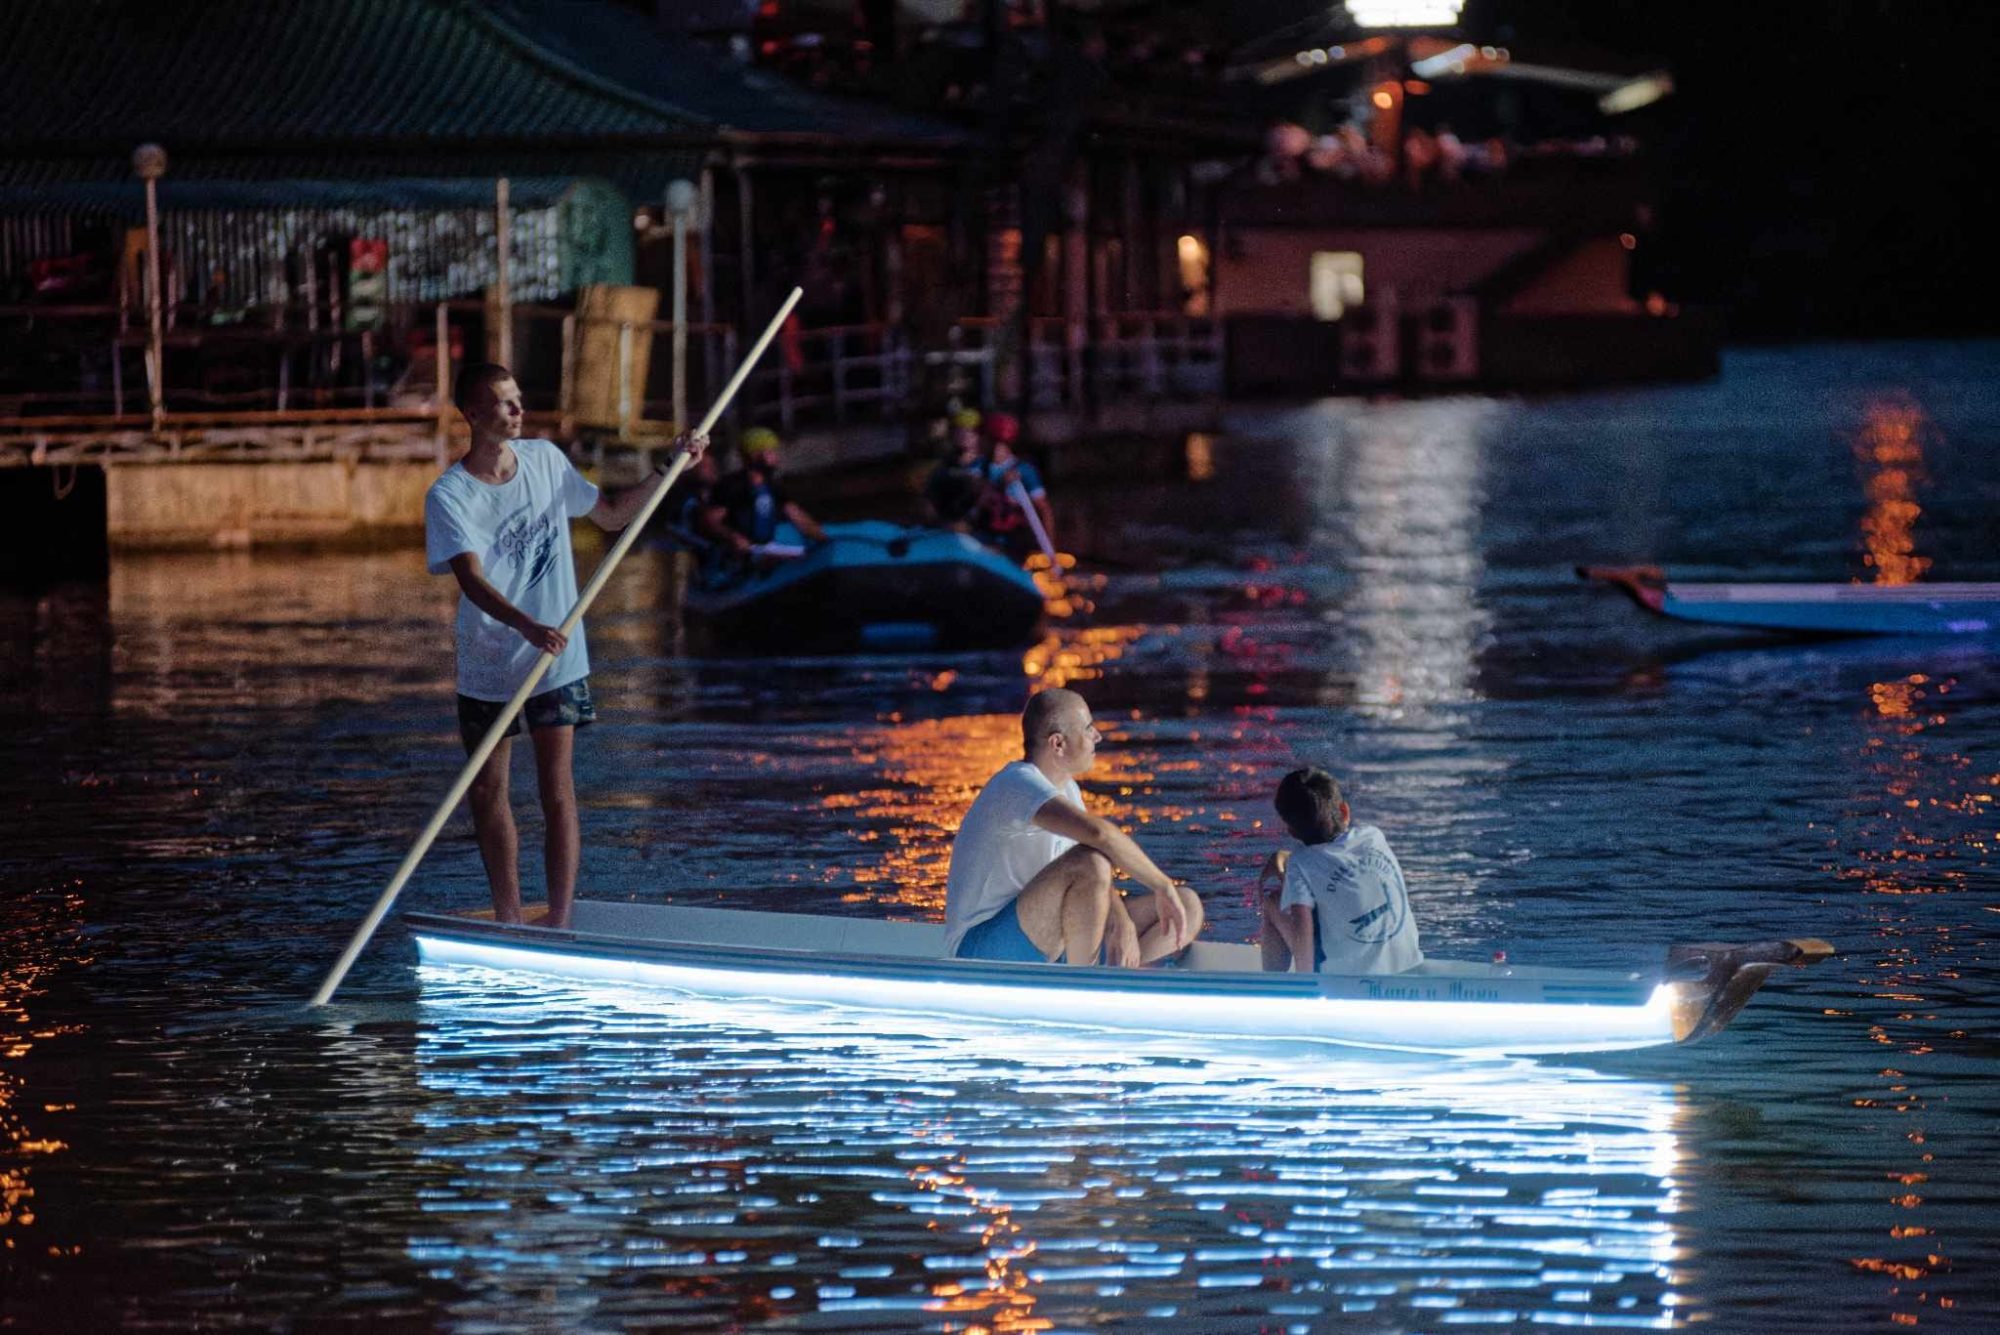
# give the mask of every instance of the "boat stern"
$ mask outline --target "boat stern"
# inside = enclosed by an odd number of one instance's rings
[[[1833,945],[1816,937],[1743,944],[1697,943],[1674,945],[1667,954],[1666,979],[1673,992],[1672,1016],[1675,1042],[1692,1043],[1719,1031],[1729,1023],[1775,968],[1784,965],[1803,967],[1833,955]]]
[[[1656,614],[1663,614],[1666,594],[1666,580],[1662,567],[1649,565],[1627,566],[1602,566],[1580,565],[1575,568],[1578,577],[1590,582],[1607,584],[1624,592],[1643,608]]]

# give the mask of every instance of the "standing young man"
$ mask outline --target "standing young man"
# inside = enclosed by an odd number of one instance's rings
[[[430,487],[425,502],[427,563],[432,574],[453,573],[462,592],[456,619],[458,717],[463,744],[470,755],[543,652],[558,656],[471,785],[469,802],[498,921],[522,921],[517,831],[509,798],[511,744],[525,720],[535,751],[539,796],[546,824],[547,926],[567,927],[581,851],[572,769],[573,731],[596,718],[588,683],[589,665],[582,625],[567,637],[558,628],[579,597],[568,524],[586,513],[603,530],[619,531],[636,517],[655,485],[650,481],[612,500],[581,475],[560,448],[545,439],[520,440],[523,412],[520,392],[509,369],[491,362],[466,366],[458,378],[453,401],[471,429],[471,449]],[[707,439],[682,437],[673,448],[699,461]]]
[[[1076,778],[1093,768],[1100,735],[1080,694],[1053,687],[1030,698],[1022,717],[1024,757],[997,772],[976,798],[954,839],[947,883],[947,956],[1026,962],[1055,962],[1136,967],[1179,951],[1193,941],[1204,923],[1200,897],[1166,876],[1128,835],[1084,809]],[[1112,884],[1113,867],[1124,871],[1153,893],[1130,903]]]

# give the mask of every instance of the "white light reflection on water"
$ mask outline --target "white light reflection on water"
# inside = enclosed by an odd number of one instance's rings
[[[1014,1331],[1166,1319],[1201,1327],[1349,1322],[1376,1329],[1518,1320],[1658,1328],[1676,1323],[1678,1096],[1665,1084],[1525,1063],[1350,1056],[1303,1045],[1244,1047],[1177,1039],[1087,1035],[543,984],[477,969],[424,969],[417,1073],[430,1098],[418,1116],[421,1154],[436,1169],[410,1256],[466,1295],[460,1319],[577,1325],[646,1318]]]
[[[1385,713],[1462,703],[1472,698],[1476,656],[1489,620],[1474,598],[1484,564],[1479,548],[1483,447],[1505,418],[1505,406],[1488,399],[1448,398],[1403,403],[1328,405],[1336,438],[1311,486],[1315,516],[1313,542],[1334,550],[1355,580],[1340,609],[1341,620],[1350,629],[1356,705]]]
[[[1326,573],[1322,634],[1332,653],[1320,698],[1327,711],[1295,720],[1286,732],[1298,760],[1326,766],[1349,787],[1357,819],[1381,825],[1423,892],[1426,937],[1445,941],[1460,930],[1474,934],[1491,862],[1483,796],[1502,783],[1514,760],[1474,726],[1479,658],[1491,633],[1492,614],[1479,602],[1484,560],[1485,455],[1515,409],[1495,400],[1465,397],[1378,403],[1331,401],[1315,405],[1291,430],[1324,443],[1300,450],[1300,485],[1311,500],[1313,567]]]

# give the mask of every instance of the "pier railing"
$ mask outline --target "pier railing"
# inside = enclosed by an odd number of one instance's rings
[[[866,323],[782,332],[771,365],[752,374],[748,383],[749,417],[789,435],[806,426],[843,426],[860,421],[902,420],[910,410],[912,357],[906,333],[895,325]]]
[[[111,457],[158,459],[301,459],[362,452],[371,457],[449,457],[464,428],[448,399],[453,373],[469,359],[486,359],[497,307],[474,299],[387,308],[382,329],[296,328],[297,312],[252,307],[216,324],[217,313],[180,305],[164,337],[158,413],[154,413],[147,334],[118,306],[0,306],[0,464],[100,462]],[[746,387],[731,423],[764,422],[786,433],[901,421],[951,400],[991,408],[998,404],[1005,321],[968,318],[949,328],[942,347],[917,349],[901,327],[877,323],[790,330]],[[598,317],[555,305],[517,304],[511,308],[511,341],[502,358],[515,370],[533,430],[564,441],[646,446],[672,434],[675,402],[672,322]],[[1129,398],[1194,398],[1220,394],[1222,359],[1218,322],[1171,313],[1132,312],[1080,322],[1040,318],[1029,322],[1025,366],[1037,409],[1079,409]],[[739,351],[734,326],[689,324],[681,402],[705,403],[735,369]]]
[[[1098,317],[1086,323],[1045,317],[1029,322],[1033,406],[1039,409],[1071,408],[1129,398],[1199,398],[1220,395],[1223,381],[1223,346],[1219,321],[1172,312],[1127,312]]]

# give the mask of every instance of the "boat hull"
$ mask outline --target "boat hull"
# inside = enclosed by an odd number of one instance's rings
[[[1608,971],[1521,969],[1433,961],[1408,974],[1349,977],[1180,968],[1134,970],[943,959],[941,927],[718,911],[584,903],[577,906],[578,930],[560,931],[430,915],[409,916],[422,962],[429,967],[481,967],[597,984],[625,984],[713,997],[828,1004],[898,1012],[1155,1033],[1322,1042],[1352,1047],[1453,1054],[1558,1054],[1630,1049],[1673,1043],[1685,1033],[1689,1000],[1683,985]],[[1196,947],[1228,961],[1255,960],[1250,946]],[[743,937],[768,942],[818,940],[821,948],[739,944]],[[635,935],[638,927],[707,941]],[[673,915],[663,923],[644,924],[648,913]]]
[[[1001,554],[955,532],[904,528],[872,522],[826,525],[828,540],[804,555],[721,588],[690,590],[683,603],[687,611],[710,635],[725,642],[756,648],[849,650],[923,648],[965,649],[1011,647],[1031,642],[1043,617],[1044,599],[1032,576]]]
[[[1809,585],[1705,584],[1668,583],[1661,610],[1667,616],[1701,623],[1810,633],[1945,636],[2000,634],[2000,585],[1915,585],[1893,586],[1831,584]]]
[[[1807,634],[1941,636],[1969,637],[2000,636],[2000,584],[1954,583],[1892,585],[1777,583],[1669,583],[1660,568],[1651,566],[1617,567],[1579,566],[1576,571],[1582,578],[1618,588],[1647,610],[1666,617],[1703,624]]]

